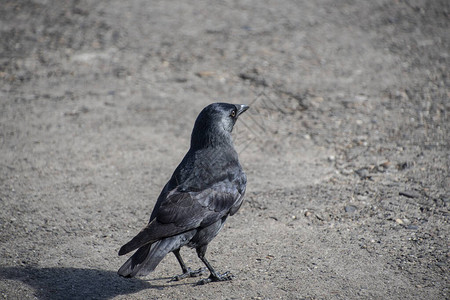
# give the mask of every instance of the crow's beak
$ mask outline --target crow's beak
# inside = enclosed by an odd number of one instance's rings
[[[243,105],[238,105],[237,104],[238,108],[237,114],[238,116],[243,113],[248,109],[249,109],[249,106],[245,105],[241,104]]]

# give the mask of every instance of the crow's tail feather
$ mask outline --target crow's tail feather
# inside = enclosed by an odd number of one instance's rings
[[[122,266],[118,271],[118,275],[125,277],[134,277],[147,263],[150,258],[150,250],[153,244],[147,244],[138,249]]]
[[[123,265],[118,272],[119,275],[124,277],[145,276],[154,270],[161,261],[168,253],[180,248],[188,242],[195,234],[197,230],[193,230],[179,235],[163,239],[155,242],[151,244],[147,244],[139,248]]]
[[[146,275],[153,271],[156,267],[167,254],[175,249],[171,249],[170,245],[167,240],[161,240],[152,244],[148,244],[143,246],[136,251],[122,266],[118,271],[118,275],[125,277],[145,276]]]
[[[170,237],[180,234],[180,227],[173,223],[163,224],[159,223],[156,218],[155,218],[131,240],[120,248],[119,252],[119,256],[126,254],[139,248],[141,248],[148,244],[152,244],[159,240]]]

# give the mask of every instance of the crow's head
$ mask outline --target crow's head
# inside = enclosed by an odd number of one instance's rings
[[[239,116],[250,107],[246,105],[239,105],[224,103],[214,103],[205,107],[198,116],[195,123],[191,139],[191,147],[202,147],[225,142],[231,142],[230,134],[232,131],[233,127]]]

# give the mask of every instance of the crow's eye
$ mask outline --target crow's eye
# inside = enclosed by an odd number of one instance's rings
[[[233,110],[230,115],[230,116],[234,118],[236,115],[236,110]]]

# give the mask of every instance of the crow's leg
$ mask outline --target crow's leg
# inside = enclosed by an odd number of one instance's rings
[[[226,272],[222,274],[218,274],[210,264],[205,257],[205,253],[207,248],[207,245],[205,245],[200,247],[196,248],[198,256],[206,266],[210,272],[210,276],[208,278],[204,279],[203,279],[196,284],[201,285],[211,282],[231,280],[234,276],[228,272]]]
[[[180,254],[180,250],[179,248],[173,251],[173,252],[177,259],[182,269],[183,274],[177,275],[171,278],[172,281],[177,281],[190,277],[195,277],[200,276],[204,274],[206,270],[206,268],[201,268],[197,270],[192,270],[186,266]]]

